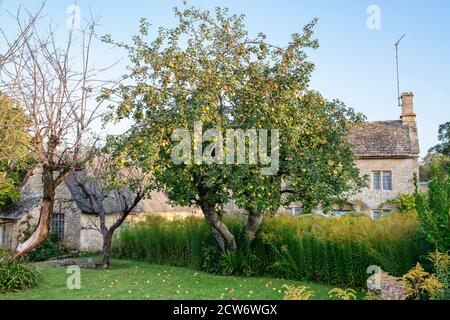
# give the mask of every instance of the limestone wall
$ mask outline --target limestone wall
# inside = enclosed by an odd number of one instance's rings
[[[75,202],[73,201],[71,193],[65,183],[62,183],[56,190],[54,213],[64,213],[64,244],[69,247],[76,249],[79,247],[80,239],[80,233],[81,223],[80,219],[81,212]],[[18,242],[23,240],[23,232],[29,229],[33,230],[37,225],[40,213],[40,202],[28,212],[28,214],[23,217],[13,225],[12,247],[16,246]],[[42,183],[40,170],[36,169],[32,176],[31,175],[22,189],[22,194],[42,194]]]
[[[74,249],[78,249],[80,244],[81,215],[82,215],[81,211],[76,203],[73,201],[72,196],[66,184],[62,184],[57,190],[57,201],[55,204],[55,213],[59,212],[63,213],[65,218],[64,239],[64,244],[69,247]]]
[[[97,215],[81,214],[81,226],[80,235],[79,250],[84,252],[89,251],[101,251],[103,244],[103,239],[101,234],[99,231],[99,219]],[[117,221],[118,216],[114,214],[106,215],[106,224],[108,228]]]
[[[365,188],[362,192],[356,195],[351,198],[352,201],[360,201],[364,203],[369,210],[377,210],[380,206],[382,204],[389,200],[394,199],[398,196],[399,193],[405,193],[410,194],[414,192],[413,174],[418,172],[418,158],[411,158],[407,159],[361,159],[356,162],[363,176],[367,174],[368,178],[369,188]],[[392,191],[376,191],[373,187],[373,171],[392,171]]]
[[[203,214],[202,210],[198,209],[200,210],[186,211],[161,212],[143,213],[138,213],[140,214],[130,216],[127,220],[128,221],[134,223],[138,223],[143,222],[145,221],[147,217],[155,216],[159,216],[164,218],[170,221],[187,219],[190,218],[204,218],[204,214]]]

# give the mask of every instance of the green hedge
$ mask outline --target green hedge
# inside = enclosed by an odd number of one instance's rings
[[[417,218],[413,215],[394,215],[386,219],[375,221],[363,216],[349,216],[341,218],[329,218],[318,216],[309,216],[299,217],[285,216],[266,218],[260,232],[251,244],[246,244],[241,238],[243,226],[245,222],[242,218],[226,218],[226,223],[238,238],[239,250],[234,256],[222,255],[211,236],[207,223],[201,219],[180,220],[171,222],[159,217],[150,217],[143,223],[123,227],[114,240],[113,251],[116,257],[191,268],[224,275],[234,275],[255,276],[270,275],[282,278],[314,281],[345,286],[364,287],[368,276],[366,271],[369,266],[376,265],[393,275],[400,276],[412,268],[427,251],[424,242],[421,238]]]

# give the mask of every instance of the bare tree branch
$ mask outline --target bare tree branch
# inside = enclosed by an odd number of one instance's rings
[[[109,268],[110,264],[111,246],[113,234],[125,221],[138,205],[145,197],[149,190],[149,183],[148,174],[137,168],[129,168],[121,170],[117,173],[113,160],[107,156],[100,156],[89,163],[83,172],[76,172],[70,177],[73,188],[79,201],[86,203],[91,214],[95,215],[98,220],[98,224],[93,222],[90,229],[99,231],[103,238],[103,268]],[[117,217],[113,223],[107,223],[107,214],[113,214]],[[112,176],[125,183],[120,184],[109,183]],[[134,186],[132,190],[130,184]]]
[[[94,69],[91,64],[92,47],[98,18],[89,20],[81,31],[81,40],[75,39],[74,28],[69,29],[64,47],[59,47],[55,29],[50,26],[45,29],[41,28],[36,16],[32,16],[24,23],[19,11],[15,21],[21,37],[11,45],[7,55],[3,55],[0,76],[0,90],[23,108],[30,121],[30,130],[31,142],[28,147],[35,156],[38,164],[42,169],[43,185],[43,199],[38,226],[30,238],[17,247],[17,256],[21,256],[31,251],[45,240],[48,234],[52,217],[56,188],[67,179],[73,171],[83,167],[85,163],[91,159],[99,139],[91,130],[93,123],[104,115],[102,108],[105,99],[101,99],[103,87],[115,88],[119,82],[101,80],[100,75],[110,68]],[[81,41],[80,52],[75,51],[77,41]]]

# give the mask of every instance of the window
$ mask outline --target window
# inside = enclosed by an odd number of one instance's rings
[[[302,208],[300,207],[288,207],[290,208],[285,208],[287,214],[294,215],[301,215],[302,211]]]
[[[12,238],[11,229],[8,225],[4,224],[2,225],[0,225],[0,228],[2,228],[1,232],[2,236],[0,240],[1,240],[0,244],[0,248],[3,247],[9,249],[11,249],[12,242]]]
[[[373,187],[375,191],[380,191],[381,189],[381,172],[374,172],[373,175]]]
[[[60,242],[60,243],[64,241],[65,221],[65,216],[62,212],[61,203],[59,203],[59,208],[58,212],[55,212],[52,219],[51,227],[51,231],[55,236],[58,242]]]
[[[392,191],[392,173],[390,172],[383,172],[383,190],[390,191]]]
[[[373,190],[378,191],[384,190],[385,191],[392,191],[392,172],[388,171],[376,171],[374,172],[373,173]]]
[[[342,210],[340,211],[332,211],[328,214],[331,216],[342,217],[348,214],[349,213],[351,213],[351,211]]]
[[[389,216],[390,211],[388,210],[375,210],[377,211],[372,211],[372,218],[373,220],[377,220],[381,219],[386,218]]]

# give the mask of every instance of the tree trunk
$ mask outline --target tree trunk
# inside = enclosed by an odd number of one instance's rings
[[[213,237],[215,238],[221,249],[225,253],[233,253],[236,251],[237,247],[234,235],[230,231],[226,225],[221,221],[217,212],[214,206],[211,206],[208,202],[207,196],[201,196],[201,207],[207,221],[210,225]]]
[[[43,169],[42,175],[43,189],[43,202],[40,211],[40,215],[39,222],[35,230],[29,239],[22,243],[17,246],[15,258],[21,257],[29,253],[44,242],[47,238],[50,230],[51,220],[53,215],[55,196],[55,188],[53,176],[53,173],[47,169]]]
[[[255,238],[256,234],[260,228],[263,222],[264,218],[263,214],[258,213],[254,210],[249,210],[247,223],[245,226],[245,234],[246,240],[251,241]]]
[[[112,233],[108,231],[107,233],[103,235],[103,257],[102,266],[104,269],[108,269],[110,267],[110,263],[112,240]]]

